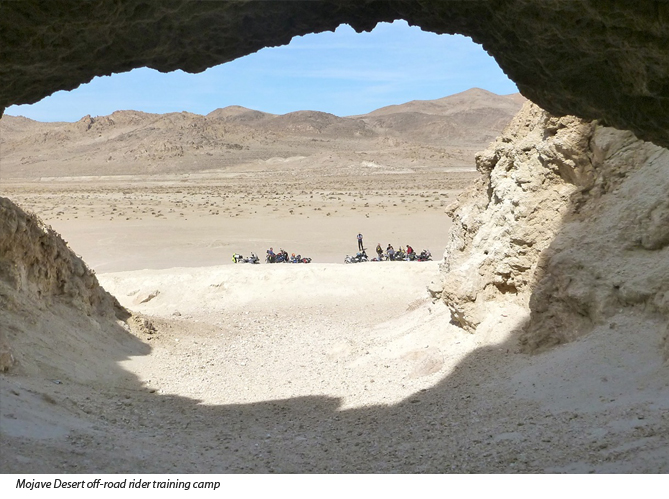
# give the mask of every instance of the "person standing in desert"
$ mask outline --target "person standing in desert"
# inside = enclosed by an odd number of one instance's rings
[[[364,250],[363,243],[363,237],[361,233],[357,234],[358,248],[360,251]]]

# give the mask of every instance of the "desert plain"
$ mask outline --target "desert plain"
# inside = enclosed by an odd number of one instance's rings
[[[360,232],[371,259],[379,242],[385,250],[390,242],[396,249],[410,244],[417,251],[428,249],[440,257],[447,240],[450,221],[445,212],[459,192],[478,175],[474,170],[463,168],[440,172],[384,173],[325,177],[303,172],[297,176],[282,172],[258,172],[233,175],[214,174],[155,176],[128,175],[121,178],[51,179],[34,182],[8,181],[3,184],[3,193],[37,215],[66,238],[72,248],[97,272],[219,265],[231,263],[233,252],[248,256],[253,252],[263,260],[270,247],[309,257],[319,263],[343,263],[345,256],[358,252],[356,235]]]

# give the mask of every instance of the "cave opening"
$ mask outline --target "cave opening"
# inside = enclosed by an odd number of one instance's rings
[[[299,37],[288,47],[269,49],[194,76],[180,72],[164,75],[146,69],[99,79],[74,91],[60,92],[36,105],[9,107],[3,118],[11,154],[2,158],[7,192],[58,232],[96,273],[101,284],[128,309],[149,317],[136,316],[137,336],[154,346],[166,341],[162,335],[178,324],[179,340],[239,349],[239,365],[246,366],[248,351],[273,347],[279,352],[253,378],[257,393],[206,394],[206,400],[217,403],[259,402],[277,397],[342,393],[343,407],[398,402],[437,380],[398,383],[391,395],[366,381],[366,393],[314,385],[309,365],[289,366],[296,351],[307,363],[323,361],[313,357],[318,342],[328,341],[328,356],[345,358],[359,348],[350,342],[360,328],[367,330],[411,311],[426,318],[430,299],[425,287],[438,272],[438,263],[448,238],[449,223],[445,210],[476,177],[474,154],[488,145],[525,102],[491,57],[467,37],[430,34],[401,22],[379,25],[373,32],[360,34],[343,25],[335,32]],[[220,268],[234,253],[257,254],[262,260],[268,247],[313,258],[310,266],[276,268],[264,275],[251,265],[247,274]],[[371,260],[376,247],[432,252],[432,262],[403,262],[331,269],[358,251],[356,234],[364,233],[364,246]],[[418,351],[406,344],[406,363],[380,368],[396,374],[407,365],[416,379],[434,375],[443,365],[438,350]],[[155,373],[174,395],[184,393],[180,381],[194,378]],[[266,381],[272,369],[285,373],[289,385],[277,390]],[[122,365],[138,375],[142,384],[152,385],[131,360]],[[268,299],[286,297],[268,313]],[[298,349],[293,340],[301,335],[308,337]],[[191,351],[193,358],[203,355],[199,345]]]
[[[3,381],[2,415],[7,471],[16,472],[237,472],[533,472],[556,473],[667,472],[667,380],[666,179],[667,153],[635,140],[630,134],[566,118],[546,117],[534,108],[526,121],[537,145],[550,138],[541,124],[553,120],[561,129],[553,138],[587,137],[580,128],[596,133],[594,140],[557,141],[540,150],[547,171],[538,170],[523,141],[511,137],[483,159],[490,170],[501,159],[517,170],[496,169],[497,183],[460,213],[462,229],[479,230],[478,221],[502,227],[516,212],[512,203],[502,215],[476,210],[512,183],[526,193],[528,172],[538,181],[561,175],[545,152],[574,161],[574,142],[583,146],[582,159],[602,158],[598,188],[579,190],[581,214],[567,223],[542,216],[557,204],[527,197],[536,230],[502,234],[512,245],[464,241],[461,262],[449,262],[454,281],[437,286],[448,306],[476,299],[477,287],[491,275],[471,270],[481,262],[476,250],[501,264],[497,276],[527,268],[518,258],[537,247],[533,239],[546,233],[551,250],[540,263],[547,279],[531,296],[529,309],[511,301],[485,308],[475,335],[463,330],[480,311],[463,309],[461,328],[449,327],[447,313],[428,301],[405,302],[417,288],[382,276],[361,278],[350,271],[394,268],[390,265],[339,266],[349,274],[338,280],[311,272],[312,266],[276,269],[311,274],[312,284],[298,296],[270,278],[259,277],[250,289],[220,269],[145,272],[106,279],[103,285],[154,317],[136,317],[132,336],[108,313],[112,305],[90,273],[63,286],[54,275],[81,276],[81,265],[60,244],[34,245],[46,233],[34,225],[14,239],[0,238],[7,261],[21,266],[24,287],[15,290],[4,278],[13,267],[3,263],[0,298],[10,304],[1,310],[2,336],[0,340],[0,362],[15,354],[17,361]],[[310,2],[261,3],[280,15],[263,30],[238,35],[256,46],[273,43],[290,32],[321,29],[346,16],[364,27],[378,20],[404,16],[436,30],[477,33],[512,73],[524,92],[552,111],[599,118],[666,145],[665,87],[660,84],[666,75],[665,8],[626,2],[607,7],[586,2]],[[81,5],[68,16],[87,16],[92,8],[120,13],[113,44],[123,44],[127,30],[179,26],[191,37],[181,45],[163,44],[157,65],[196,68],[230,56],[225,50],[191,63],[183,54],[217,44],[208,27],[228,38],[215,21],[227,21],[228,33],[253,18],[220,8],[221,2],[185,2],[162,23],[154,23],[162,8],[124,9],[124,1]],[[102,62],[76,73],[81,53],[23,73],[0,90],[6,103],[81,81],[124,64],[99,52]],[[98,158],[110,174],[103,185],[77,195],[78,201],[100,198],[110,222],[124,223],[117,204],[136,189],[139,178],[117,172],[118,156]],[[188,187],[198,174],[166,179],[147,169],[153,187],[180,198],[189,197],[212,217],[221,216],[221,208]],[[535,348],[563,344],[531,358],[518,350],[519,318],[531,313],[535,327],[547,335],[535,339]],[[47,61],[44,50],[71,48],[74,44],[43,43],[34,33],[55,20],[36,17],[26,36],[35,60]],[[105,127],[140,118],[132,114],[77,123],[94,145]],[[358,200],[349,184],[300,194],[308,199]],[[2,34],[26,29],[16,12],[36,12],[19,2],[6,7]],[[49,202],[61,203],[48,189],[67,189],[67,179],[42,176],[39,194]],[[154,193],[143,190],[143,215],[153,224],[164,222],[165,213],[149,202]],[[180,158],[179,143],[167,142],[147,152],[164,165],[168,156]],[[36,170],[58,152],[46,146],[40,156],[22,155],[17,161]],[[31,144],[35,148],[47,140],[68,141],[68,130],[42,132]],[[287,189],[283,180],[249,179],[249,187]],[[277,156],[259,167],[280,173],[292,156]],[[5,176],[12,165],[3,158],[3,193],[21,184]],[[226,198],[230,220],[247,200]],[[106,225],[102,249],[118,244],[117,235]],[[46,83],[55,65],[73,78]],[[151,241],[148,225],[138,224],[135,241]],[[86,22],[86,30],[104,44],[99,25]],[[131,63],[139,66],[153,61],[150,48]],[[402,186],[416,175],[396,173],[390,178]],[[190,116],[177,114],[165,121],[173,129]],[[224,155],[239,154],[238,142],[225,142]],[[28,216],[13,225],[1,216],[4,231],[35,219]],[[151,257],[154,261],[166,250],[153,240]],[[65,255],[57,272],[51,274],[54,255]],[[386,307],[397,317],[385,323],[379,310]],[[263,201],[273,214],[280,196]],[[378,163],[366,159],[358,165],[376,171]],[[262,4],[240,1],[238,12]],[[118,143],[127,144],[133,134],[117,134]],[[404,229],[416,221],[393,219]],[[464,292],[462,297],[443,296],[450,291]],[[69,176],[85,180],[84,169]],[[587,86],[578,76],[587,67]],[[31,89],[12,93],[22,82]],[[299,205],[284,218],[299,216]],[[271,17],[256,10],[257,20]]]

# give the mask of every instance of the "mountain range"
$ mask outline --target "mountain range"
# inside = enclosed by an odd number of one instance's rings
[[[5,115],[0,121],[0,173],[3,178],[24,178],[216,172],[240,173],[246,171],[286,169],[296,172],[319,170],[321,174],[329,175],[372,172],[461,167],[473,169],[475,152],[481,150],[501,132],[526,100],[519,94],[499,95],[477,88],[436,100],[419,100],[381,108],[364,115],[341,117],[319,111],[300,111],[277,115],[236,106],[217,109],[204,116],[187,112],[162,114],[153,114],[136,111],[117,111],[107,116],[86,116],[76,122],[40,122],[21,117]]]

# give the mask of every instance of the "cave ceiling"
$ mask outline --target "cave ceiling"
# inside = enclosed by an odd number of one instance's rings
[[[33,103],[59,90],[70,90],[97,77],[145,66],[164,72],[180,69],[195,73],[270,46],[286,45],[295,36],[333,30],[345,22],[358,31],[370,31],[377,23],[403,19],[429,32],[468,35],[487,50],[525,96],[554,114],[573,114],[637,133],[637,137],[669,147],[669,3],[664,1],[594,0],[311,0],[296,1],[90,0],[0,1],[0,110],[12,104]]]

